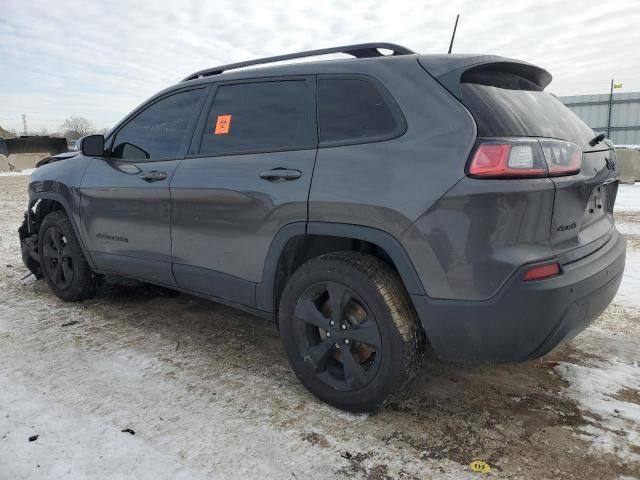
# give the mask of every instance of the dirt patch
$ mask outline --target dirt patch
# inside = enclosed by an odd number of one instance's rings
[[[627,241],[627,248],[631,249],[640,250],[640,235],[632,234],[626,234],[625,237]]]
[[[615,394],[610,397],[624,402],[633,403],[637,405],[640,405],[640,391],[636,389],[630,388],[624,388]]]
[[[301,438],[306,441],[313,445],[318,446],[325,448],[329,448],[331,446],[329,442],[324,435],[316,432],[309,432],[311,433],[301,434]]]
[[[365,463],[374,456],[374,452],[361,452],[353,454],[348,451],[343,452],[340,457],[347,459],[349,464],[335,472],[339,475],[350,477],[355,476],[367,476],[369,470],[366,466]]]
[[[632,223],[637,225],[640,224],[640,211],[615,211],[614,215],[616,223]]]
[[[572,363],[585,366],[590,365],[596,362],[601,362],[605,360],[604,357],[593,352],[586,351],[586,352],[578,348],[574,342],[567,342],[561,348],[554,351],[546,358],[552,358],[553,361],[548,360],[540,361],[540,367],[544,367],[545,363],[547,364],[551,363],[550,368],[555,368],[559,362]]]

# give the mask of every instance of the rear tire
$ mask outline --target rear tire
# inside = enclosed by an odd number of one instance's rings
[[[302,265],[290,278],[283,293],[279,310],[279,326],[287,357],[294,372],[307,389],[318,398],[338,408],[353,412],[367,412],[388,404],[415,376],[423,357],[425,342],[425,335],[399,277],[391,268],[376,257],[356,252],[336,252],[317,257]]]
[[[93,296],[96,290],[97,276],[92,270],[85,258],[71,222],[65,213],[61,211],[54,211],[46,216],[42,222],[39,230],[38,249],[43,276],[49,287],[55,295],[66,301],[79,301]]]

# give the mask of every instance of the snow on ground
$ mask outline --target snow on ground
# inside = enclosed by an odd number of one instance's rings
[[[613,303],[589,329],[542,360],[516,365],[455,366],[429,358],[405,397],[376,414],[358,416],[345,414],[317,401],[302,388],[286,362],[276,329],[262,320],[224,306],[133,282],[112,281],[92,300],[68,304],[54,297],[43,282],[24,277],[16,234],[26,203],[27,176],[0,177],[0,336],[0,479],[105,479],[306,479],[346,478],[367,479],[480,478],[468,468],[471,461],[481,459],[491,464],[490,478],[611,479],[640,478],[640,380],[637,363],[640,358],[640,290],[636,284],[640,244],[634,233],[640,224],[640,188],[621,186],[616,216],[628,240],[628,263],[620,292]]]
[[[640,311],[640,182],[633,185],[620,185],[614,211],[616,215],[616,225],[619,231],[626,236],[628,245],[624,277],[614,303],[635,308]]]
[[[581,409],[598,418],[598,422],[588,418],[588,424],[582,427],[581,435],[604,451],[621,456],[631,463],[640,463],[640,412],[640,405],[632,400],[640,400],[640,369],[637,362],[630,364],[614,360],[610,362],[596,362],[589,366],[566,363],[559,364],[559,372],[569,384],[565,392],[571,398],[577,401]]]
[[[25,170],[13,172],[0,172],[0,177],[7,176],[24,176],[31,175],[35,169],[25,169]]]
[[[616,224],[618,231],[627,236],[636,235],[640,235],[640,224],[633,222],[617,221]]]
[[[628,248],[625,265],[625,272],[618,292],[613,302],[617,304],[635,308],[640,312],[640,251],[635,249]]]
[[[615,207],[615,211],[640,211],[640,181],[632,185],[620,184],[619,187]]]

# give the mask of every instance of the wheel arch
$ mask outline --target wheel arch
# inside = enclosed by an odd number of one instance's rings
[[[388,233],[375,228],[359,225],[322,222],[296,222],[287,225],[280,230],[272,242],[266,258],[261,282],[256,286],[256,304],[258,309],[276,313],[279,299],[287,279],[305,261],[322,254],[342,250],[355,250],[375,254],[397,271],[408,294],[425,295],[425,290],[409,257],[399,241]]]
[[[63,195],[53,192],[43,192],[34,193],[30,196],[29,207],[27,213],[27,223],[29,233],[38,235],[40,224],[49,213],[60,210],[64,212],[69,219],[79,244],[86,259],[92,269],[95,267],[87,249],[81,229],[79,228],[77,216],[73,214],[73,211],[68,201]]]

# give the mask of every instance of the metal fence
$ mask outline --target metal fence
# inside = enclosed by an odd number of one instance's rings
[[[610,94],[569,96],[559,97],[562,102],[575,113],[596,132],[606,132],[610,125],[610,137],[615,145],[640,145],[640,92],[627,92],[623,93],[614,93],[610,107]]]

